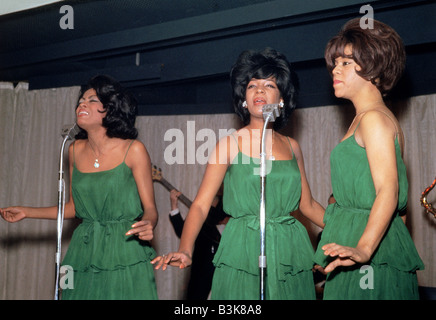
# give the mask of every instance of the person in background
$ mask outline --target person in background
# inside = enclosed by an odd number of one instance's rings
[[[137,131],[135,127],[136,109],[136,102],[122,87],[117,81],[107,76],[100,75],[91,79],[82,90],[75,110],[77,123],[81,130],[77,135],[76,140],[69,147],[70,199],[65,205],[65,219],[78,218],[83,221],[75,230],[63,262],[74,270],[74,288],[62,290],[62,299],[158,299],[153,269],[149,262],[156,255],[149,242],[153,237],[153,232],[158,220],[151,175],[151,164],[149,155],[143,143],[137,140]],[[20,206],[0,209],[1,216],[8,222],[16,222],[26,218],[57,219],[57,207],[36,208]]]
[[[188,284],[187,295],[187,300],[207,300],[210,294],[214,270],[213,259],[218,247],[221,237],[221,231],[220,227],[226,224],[229,216],[222,210],[222,193],[215,196],[207,218],[195,242],[195,246],[192,257],[192,261],[190,279]],[[170,191],[170,200],[171,204],[170,219],[176,234],[180,238],[183,230],[184,222],[183,218],[180,213],[178,206],[178,198],[182,192],[175,189]]]

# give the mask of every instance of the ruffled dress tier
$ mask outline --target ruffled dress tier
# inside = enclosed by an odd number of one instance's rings
[[[276,161],[267,160],[270,171],[266,176],[265,197],[266,212],[265,243],[266,266],[265,287],[265,299],[270,300],[295,299],[315,299],[315,292],[312,269],[314,251],[305,228],[301,223],[290,214],[298,208],[301,194],[301,176],[296,160],[294,156],[292,160]],[[212,287],[212,299],[258,300],[260,296],[260,270],[259,266],[260,244],[260,227],[259,223],[260,201],[260,190],[259,159],[252,158],[239,151],[226,173],[224,180],[223,208],[231,217],[224,230],[218,250],[214,258],[215,270]]]
[[[114,168],[106,171],[91,173],[80,172],[74,164],[72,180],[72,189],[77,218],[82,219],[82,223],[74,231],[68,250],[62,264],[70,266],[74,271],[74,289],[68,288],[62,291],[62,299],[153,299],[157,299],[157,293],[153,269],[150,262],[155,255],[155,251],[148,242],[142,241],[135,236],[124,235],[142,215],[143,211],[136,185],[131,169],[124,162]]]
[[[330,273],[325,284],[324,299],[415,299],[419,298],[416,271],[424,267],[409,233],[400,215],[406,208],[408,196],[408,184],[405,165],[402,159],[400,146],[397,138],[395,144],[399,186],[399,192],[398,205],[387,230],[379,246],[368,263],[351,267],[342,267]],[[376,194],[365,149],[359,146],[353,135],[338,144],[332,152],[330,160],[332,188],[336,203],[329,205],[326,210],[324,218],[325,225],[319,245],[315,255],[315,263],[325,267],[333,258],[325,256],[321,247],[326,244],[331,243],[355,247],[360,239],[367,224],[371,208],[375,200]]]

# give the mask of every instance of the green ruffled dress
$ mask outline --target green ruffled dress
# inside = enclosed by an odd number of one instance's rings
[[[72,180],[72,190],[76,212],[76,217],[82,219],[82,223],[74,231],[68,250],[62,264],[71,266],[74,271],[74,289],[67,288],[62,291],[62,299],[151,299],[157,299],[157,293],[153,268],[150,262],[155,255],[155,251],[148,242],[139,240],[134,236],[125,236],[126,232],[131,229],[131,225],[141,217],[143,213],[140,199],[131,169],[124,162],[110,170],[92,173],[81,173],[74,164]]]
[[[260,203],[260,192],[259,159],[252,158],[239,151],[225,175],[224,182],[223,208],[231,217],[224,230],[218,250],[214,258],[215,270],[211,292],[211,299],[234,300],[258,300],[260,296],[260,272],[259,265],[260,243],[259,211]],[[275,300],[288,299],[315,299],[315,292],[312,269],[314,252],[305,227],[289,213],[298,208],[301,194],[301,178],[297,162],[294,156],[292,160],[278,161],[267,160],[272,169],[266,178],[265,198],[266,210],[265,252],[267,263],[265,281],[265,299]]]
[[[408,196],[408,184],[405,165],[402,159],[399,144],[397,138],[395,142],[399,187],[399,197],[397,209],[383,239],[369,262],[365,264],[339,268],[328,275],[324,292],[324,299],[415,299],[419,298],[416,271],[424,267],[409,233],[399,214],[406,208]],[[315,263],[325,267],[333,258],[325,256],[321,248],[325,243],[335,243],[347,246],[355,247],[365,229],[376,194],[365,149],[359,146],[352,135],[335,147],[331,154],[331,182],[336,203],[329,205],[326,210],[324,218],[325,225],[319,245],[315,255]]]

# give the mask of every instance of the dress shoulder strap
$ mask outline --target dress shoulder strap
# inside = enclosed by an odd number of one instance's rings
[[[396,135],[398,136],[399,131],[396,123],[392,118],[390,115],[385,112],[381,110],[370,110],[372,111],[376,111],[381,113],[388,117],[393,123],[395,127],[396,131]],[[354,131],[355,134],[355,132],[359,126],[361,121],[368,111],[364,112],[361,118]]]
[[[290,146],[292,153],[294,159],[295,156],[292,146],[291,142],[289,137],[288,136],[286,137]]]
[[[135,140],[136,139],[132,139],[132,140],[129,145],[128,147],[125,155],[123,161],[124,162],[127,156],[129,150],[131,146]]]
[[[73,163],[75,166],[75,146],[76,140],[72,143],[73,147]]]
[[[233,137],[238,147],[238,151],[240,152],[242,150],[240,150],[238,141],[237,137],[234,136],[233,131],[230,135]]]

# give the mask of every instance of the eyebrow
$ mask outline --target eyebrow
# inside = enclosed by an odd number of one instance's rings
[[[341,54],[342,55],[337,55],[335,58],[335,60],[339,58],[341,58],[354,59],[354,55],[353,54],[349,55]]]
[[[98,96],[96,95],[92,95],[88,97],[88,99],[95,98],[99,99],[98,98]],[[82,96],[79,100],[79,101],[84,100],[85,100],[85,97]]]

